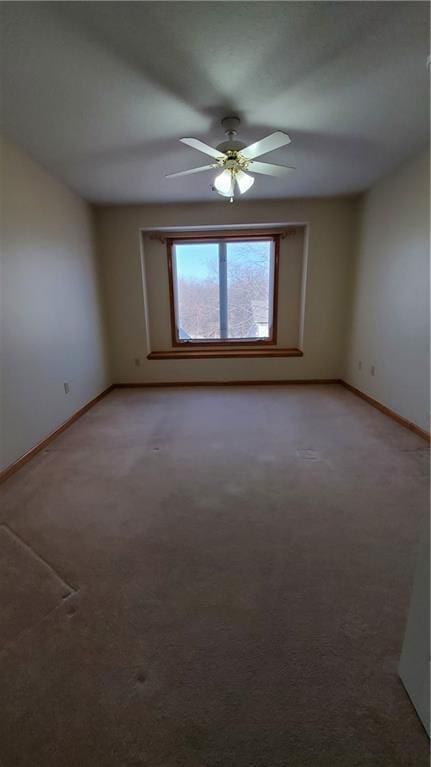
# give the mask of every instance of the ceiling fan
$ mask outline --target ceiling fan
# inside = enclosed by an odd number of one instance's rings
[[[236,188],[242,194],[248,191],[253,184],[255,179],[249,172],[278,177],[283,177],[296,168],[262,162],[257,162],[255,158],[288,144],[292,141],[287,134],[280,131],[275,132],[260,140],[248,146],[235,138],[241,121],[238,117],[226,117],[221,122],[228,139],[214,148],[196,138],[181,138],[180,141],[197,150],[214,158],[215,162],[175,173],[169,174],[165,177],[172,178],[197,173],[219,168],[221,172],[214,180],[213,190],[225,197],[229,197],[233,203]]]

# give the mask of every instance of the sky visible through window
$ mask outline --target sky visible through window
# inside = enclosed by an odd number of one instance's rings
[[[193,243],[189,244],[176,244],[176,264],[179,277],[185,279],[204,279],[213,275],[214,261],[218,259],[218,243]],[[254,262],[258,264],[262,262],[262,257],[268,257],[269,253],[269,241],[259,241],[257,242],[241,242],[237,243],[233,242],[228,243],[228,255],[237,259],[244,258],[244,251],[246,251],[247,261],[252,263]]]
[[[272,272],[273,244],[271,240],[260,241],[236,241],[226,242],[226,276],[225,281],[219,262],[220,250],[219,243],[176,243],[174,250],[176,281],[175,287],[178,335],[181,340],[204,340],[269,338],[272,321]]]
[[[218,243],[200,243],[198,244],[181,244],[176,246],[176,258],[177,272],[180,278],[185,279],[204,279],[211,276],[214,263],[218,261]]]

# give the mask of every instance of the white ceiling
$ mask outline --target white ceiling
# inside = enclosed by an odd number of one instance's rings
[[[248,198],[334,195],[360,192],[428,142],[428,85],[429,5],[424,2],[5,2],[0,4],[2,27],[2,123],[6,134],[88,200],[100,203],[144,202],[216,199],[211,189],[212,173],[167,181],[164,174],[207,163],[209,158],[177,142],[180,136],[194,136],[215,145],[225,138],[218,121],[227,114],[238,114],[244,121],[239,139],[249,143],[275,130],[288,131],[293,143],[262,159],[296,166],[297,171],[284,180],[258,176]]]

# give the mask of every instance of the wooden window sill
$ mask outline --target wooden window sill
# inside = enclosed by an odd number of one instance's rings
[[[270,349],[266,348],[252,349],[232,349],[227,348],[223,349],[192,349],[188,348],[183,350],[154,351],[147,355],[147,359],[151,360],[174,359],[224,358],[246,358],[269,357],[302,357],[303,353],[301,350],[292,348],[274,348]]]

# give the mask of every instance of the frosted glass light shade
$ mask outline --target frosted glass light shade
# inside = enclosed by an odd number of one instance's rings
[[[237,172],[236,177],[237,184],[239,188],[240,193],[242,194],[248,191],[254,183],[254,177],[240,170]]]
[[[227,170],[223,170],[223,172],[215,178],[214,183],[216,190],[225,196],[233,196],[234,192],[234,180],[232,174]]]

